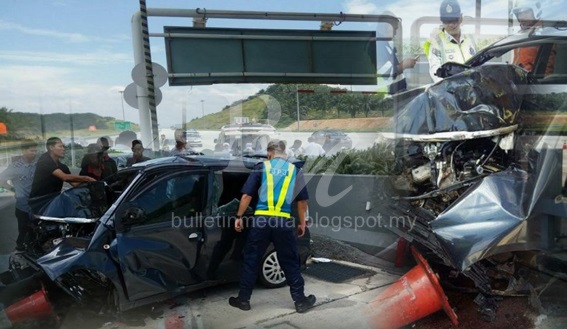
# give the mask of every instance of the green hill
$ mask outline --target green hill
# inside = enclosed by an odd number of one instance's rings
[[[8,133],[5,135],[0,135],[0,139],[5,140],[11,140],[24,138],[41,139],[43,136],[42,130],[45,132],[46,137],[56,136],[61,137],[70,136],[71,125],[76,134],[84,137],[107,134],[110,132],[116,132],[114,125],[116,119],[112,117],[102,117],[93,113],[80,113],[70,114],[62,113],[44,114],[19,112],[15,112],[5,107],[0,107],[0,122],[6,124]],[[132,130],[139,130],[138,125],[133,125]],[[96,127],[96,131],[89,130],[92,126]]]
[[[296,85],[276,84],[251,96],[244,100],[240,100],[224,108],[219,112],[207,115],[201,118],[197,118],[187,123],[187,127],[197,129],[209,129],[214,130],[219,129],[224,125],[234,122],[235,117],[247,117],[258,122],[267,122],[278,128],[286,127],[297,121],[297,108]],[[392,105],[390,100],[384,99],[384,95],[378,94],[343,93],[331,93],[331,91],[347,91],[346,89],[334,88],[324,85],[297,85],[298,89],[314,90],[314,93],[299,93],[299,112],[301,120],[328,119],[384,116],[392,114]]]

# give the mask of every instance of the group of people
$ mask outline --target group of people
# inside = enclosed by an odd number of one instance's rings
[[[461,27],[463,20],[463,16],[459,2],[455,0],[443,0],[439,8],[441,25],[433,30],[423,45],[423,50],[428,60],[430,77],[435,82],[442,81],[441,77],[437,76],[437,72],[442,65],[447,62],[453,62],[463,64],[478,52],[478,47],[473,36],[462,32]],[[412,68],[416,65],[418,57],[410,58],[399,61],[396,55],[396,50],[391,43],[383,43],[379,50],[379,57],[382,57],[382,62],[379,61],[378,76],[388,76],[392,78],[386,92],[393,94],[405,90],[407,85],[403,76],[404,70]],[[520,33],[530,33],[542,27],[542,9],[539,0],[516,0],[512,11],[520,26]],[[537,47],[525,47],[517,49],[514,53],[513,64],[520,66],[531,72],[538,49]],[[383,34],[393,37],[393,30],[389,29]],[[551,73],[552,68],[546,67],[546,74]],[[549,60],[550,66],[555,61]]]
[[[309,157],[311,158],[325,155],[327,151],[328,151],[333,147],[331,146],[326,149],[320,144],[314,141],[314,138],[310,136],[307,143],[304,146],[301,140],[295,140],[293,144],[287,152],[288,156],[294,156],[292,157],[303,156]]]
[[[36,205],[40,205],[60,193],[64,182],[74,186],[97,180],[91,176],[98,174],[102,176],[102,172],[93,171],[86,169],[82,175],[72,174],[68,166],[60,161],[65,155],[65,146],[59,137],[50,137],[46,143],[46,152],[36,158],[38,144],[32,140],[24,140],[21,144],[22,156],[10,164],[0,175],[0,184],[14,191],[16,200],[16,208],[15,213],[18,223],[18,236],[16,242],[16,251],[25,251],[25,242],[31,232],[31,215]],[[84,161],[89,167],[91,158]]]
[[[304,145],[301,140],[295,140],[293,144],[287,151],[287,155],[290,157],[305,156],[309,158],[312,158],[320,156],[327,155],[334,153],[335,145],[329,135],[327,135],[323,144],[316,142],[313,136],[308,137],[307,143]]]
[[[36,141],[27,139],[21,142],[21,155],[11,163],[0,175],[0,185],[5,188],[14,192],[16,201],[15,210],[15,215],[18,222],[18,236],[16,240],[16,251],[25,251],[25,239],[30,232],[31,214],[52,198],[60,193],[65,182],[74,187],[84,183],[101,180],[116,173],[118,168],[116,162],[108,156],[109,142],[106,137],[99,138],[97,142],[89,145],[81,163],[81,169],[79,174],[72,174],[68,166],[61,161],[65,156],[65,145],[59,137],[51,137],[45,142],[46,152],[37,157],[38,145]],[[132,145],[133,156],[127,160],[129,165],[150,159],[143,156],[143,146],[139,140],[133,140]]]

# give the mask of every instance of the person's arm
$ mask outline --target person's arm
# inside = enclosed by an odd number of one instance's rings
[[[241,198],[241,200],[238,209],[235,222],[235,229],[237,232],[241,232],[243,228],[243,223],[242,218],[252,199],[252,196],[251,196],[247,194],[243,194]]]
[[[305,233],[306,223],[306,214],[308,206],[307,204],[307,200],[298,200],[297,203],[298,214],[299,220],[299,224],[297,228],[298,237],[302,237]]]
[[[432,77],[433,82],[437,82],[442,80],[442,78],[436,76],[437,71],[443,63],[442,64],[442,59],[441,48],[438,41],[438,36],[441,32],[441,29],[435,28],[430,34],[428,42],[428,52],[427,56],[429,64],[429,72],[431,79]]]
[[[68,174],[64,172],[60,169],[56,169],[51,173],[55,176],[65,182],[67,182],[73,186],[74,187],[78,186],[83,183],[97,181],[93,178],[88,176],[84,176],[72,174]]]
[[[437,82],[442,80],[442,78],[438,77],[436,74],[437,70],[441,67],[442,64],[441,51],[437,45],[436,43],[432,42],[431,44],[429,58],[428,56],[429,68],[429,72],[430,76],[434,82]]]
[[[13,172],[12,171],[12,165],[10,165],[1,173],[0,174],[0,186],[8,190],[13,191],[14,187],[12,185],[8,184],[8,180],[11,180],[14,176]]]
[[[252,197],[257,192],[261,185],[261,181],[263,172],[263,163],[261,163],[256,165],[248,177],[241,191],[243,195],[242,195],[236,216],[235,225],[235,230],[240,233],[243,229],[243,224],[242,217],[245,213],[252,199]]]
[[[401,74],[405,69],[412,68],[416,65],[418,56],[413,58],[407,58],[402,60],[398,65],[398,73]]]

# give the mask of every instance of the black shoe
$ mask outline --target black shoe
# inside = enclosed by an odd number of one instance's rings
[[[238,297],[230,297],[229,300],[229,304],[234,307],[238,308],[244,311],[247,311],[251,309],[249,301],[244,301],[239,299],[241,298]]]
[[[312,308],[316,301],[316,297],[313,295],[309,295],[302,300],[297,302],[295,302],[295,307],[297,312],[299,313],[303,313]]]

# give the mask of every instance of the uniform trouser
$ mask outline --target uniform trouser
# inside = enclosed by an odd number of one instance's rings
[[[23,245],[26,240],[27,235],[32,233],[30,226],[30,214],[27,212],[16,208],[15,213],[18,223],[18,231],[19,233],[16,242],[17,248],[23,248]]]
[[[299,301],[305,298],[304,291],[304,281],[300,271],[300,260],[295,233],[295,227],[291,219],[276,217],[255,217],[250,229],[244,251],[244,259],[240,284],[239,299],[249,301],[257,277],[260,263],[270,242],[272,242],[276,250],[279,263],[283,270],[290,289],[291,298],[295,301]]]

